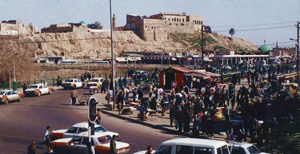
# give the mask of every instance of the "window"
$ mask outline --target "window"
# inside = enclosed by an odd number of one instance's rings
[[[89,143],[89,138],[88,137],[84,137],[81,144],[83,145],[87,145],[88,141]],[[94,146],[95,144],[94,145],[94,140],[95,139],[91,138],[91,143],[92,141],[91,145]]]
[[[260,151],[257,147],[253,145],[253,146],[248,147],[247,150],[248,150],[250,154],[255,154],[260,153]]]
[[[177,147],[176,145],[176,154],[193,154],[193,147],[191,146],[182,146],[178,145]]]
[[[77,130],[77,127],[72,127],[68,129],[66,133],[71,133],[76,134]]]
[[[104,127],[100,126],[101,127],[97,127],[95,128],[95,132],[106,132],[107,131]]]
[[[195,147],[195,154],[212,154],[212,149],[208,148],[200,147]]]
[[[241,147],[234,147],[230,150],[232,150],[231,153],[232,154],[246,154],[243,148]]]
[[[16,94],[16,92],[14,91],[12,91],[12,94]]]
[[[39,89],[43,88],[41,84],[39,87]]]
[[[11,95],[11,92],[7,92],[6,95]]]
[[[226,145],[217,149],[217,154],[229,154],[228,151],[228,149]]]
[[[78,134],[84,132],[88,131],[87,128],[79,128],[78,130]]]
[[[172,148],[172,146],[161,146],[156,152],[156,154],[171,154]]]

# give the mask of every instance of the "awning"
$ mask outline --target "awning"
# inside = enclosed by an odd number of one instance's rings
[[[194,72],[190,74],[192,77],[199,77],[204,79],[208,79],[211,77],[200,73]]]

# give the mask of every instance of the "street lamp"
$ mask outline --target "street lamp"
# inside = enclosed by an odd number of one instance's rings
[[[111,39],[111,61],[112,73],[111,82],[113,82],[109,85],[112,85],[113,97],[113,107],[112,111],[115,107],[115,94],[114,79],[115,72],[114,69],[114,61],[113,46],[113,25],[112,21],[113,23],[112,18],[112,7],[111,0],[109,0],[110,6],[110,23]]]

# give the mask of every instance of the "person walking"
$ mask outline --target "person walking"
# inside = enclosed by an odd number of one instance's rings
[[[36,142],[34,141],[33,140],[29,146],[28,146],[27,150],[27,154],[37,154],[36,148],[37,150],[36,146]]]
[[[73,88],[73,91],[71,93],[71,97],[72,105],[75,105],[76,104],[76,100],[78,96],[77,92],[75,88]]]
[[[152,146],[148,146],[147,148],[147,152],[144,154],[152,154],[153,149]]]
[[[57,85],[58,87],[61,86],[61,78],[62,77],[58,76],[56,82],[57,80]]]
[[[49,146],[51,141],[50,136],[52,135],[52,131],[50,126],[48,126],[47,125],[46,130],[44,137],[44,144],[45,146]]]
[[[110,142],[110,154],[117,154],[116,144],[115,139],[116,141],[116,135],[113,135],[113,137],[111,141]]]
[[[22,86],[23,90],[23,94],[24,94],[26,89],[27,89],[27,83],[25,81],[23,84],[23,88]]]

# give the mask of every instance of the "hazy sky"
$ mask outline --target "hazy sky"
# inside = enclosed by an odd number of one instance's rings
[[[277,40],[281,46],[291,46],[296,43],[289,41],[289,38],[296,38],[296,26],[295,28],[296,21],[300,21],[300,0],[112,0],[112,9],[117,19],[117,26],[123,26],[126,22],[126,14],[147,15],[147,16],[161,12],[174,13],[180,13],[185,12],[188,14],[199,15],[204,18],[204,24],[211,26],[212,30],[220,33],[229,36],[228,32],[231,27],[237,31],[234,37],[238,37],[251,41],[257,45],[262,45],[265,39],[272,47]],[[21,20],[26,24],[31,23],[40,29],[49,26],[50,24],[76,22],[83,21],[87,23],[98,21],[104,26],[104,29],[109,29],[109,0],[0,0],[0,20],[10,20],[14,19]],[[262,28],[271,28],[273,29],[255,30]],[[277,27],[284,27],[282,28],[275,28]]]

